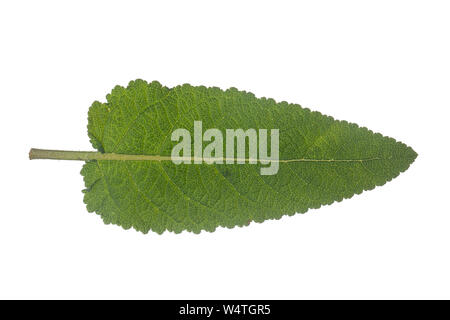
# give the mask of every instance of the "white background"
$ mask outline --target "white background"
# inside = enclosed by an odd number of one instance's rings
[[[450,298],[450,267],[449,152],[448,131],[450,99],[450,6],[448,1],[390,1],[71,1],[2,1],[0,5],[1,182],[0,221],[0,298],[293,298]],[[103,223],[97,215],[87,212],[82,200],[81,162],[47,161],[28,161],[29,147],[82,150],[91,150],[86,131],[88,107],[95,100],[105,101],[105,95],[117,84],[124,85],[136,78],[159,81],[167,87],[187,83],[225,88],[233,86],[256,94],[299,104],[332,116],[354,122],[402,141],[414,148],[420,155],[410,169],[388,184],[345,201],[300,215],[229,230],[220,228],[214,233],[144,234]]]

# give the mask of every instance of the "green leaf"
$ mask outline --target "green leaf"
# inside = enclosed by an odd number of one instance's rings
[[[86,162],[81,172],[86,186],[84,198],[88,211],[98,213],[105,222],[147,233],[150,229],[160,234],[166,230],[178,233],[185,230],[197,233],[202,230],[213,231],[219,226],[231,228],[246,225],[251,221],[261,222],[268,219],[278,219],[284,215],[291,215],[332,203],[384,184],[406,170],[417,155],[411,148],[400,142],[345,121],[340,121],[296,105],[264,98],[256,98],[253,94],[232,88],[225,91],[218,88],[194,87],[187,84],[170,89],[156,82],[148,83],[139,79],[130,83],[126,89],[117,85],[107,97],[107,103],[94,102],[89,111],[88,120],[88,134],[94,148],[104,154],[145,155],[158,155],[167,160],[94,160]],[[177,141],[171,141],[171,134],[177,128],[185,128],[193,133],[194,121],[202,120],[203,129],[216,128],[224,132],[231,128],[279,129],[279,171],[273,175],[261,175],[262,164],[175,164],[167,159]]]
[[[80,152],[31,149],[30,159],[59,159],[87,161],[82,170],[86,186],[84,198],[88,211],[99,213],[106,223],[112,223],[144,232],[151,230],[161,233],[167,230],[177,232],[184,230],[198,232],[202,230],[213,231],[218,226],[233,227],[299,213],[344,199],[383,184],[407,169],[418,155],[404,144],[349,123],[331,118],[287,102],[276,103],[273,99],[257,98],[252,94],[232,89],[225,91],[215,88],[195,87],[184,85],[169,89],[155,82],[149,84],[138,79],[125,88],[118,86],[107,97],[107,103],[94,102],[89,111],[88,134],[94,147],[98,152]],[[228,130],[253,130],[256,149],[238,153],[235,145],[228,149]],[[172,163],[171,153],[179,145],[172,135],[177,130],[184,130],[187,135],[184,139],[191,139],[191,131],[194,136],[184,147],[195,152],[180,155],[181,164]],[[257,149],[264,150],[260,141],[266,141],[266,129],[271,131],[272,144],[267,145],[268,153],[256,153]],[[214,129],[217,135],[205,148],[206,128]],[[277,153],[279,146],[279,157],[268,163],[276,169],[267,176],[267,163],[261,163]],[[279,133],[279,145],[273,143],[272,131]],[[206,152],[213,143],[217,146],[212,154]],[[222,141],[222,133],[226,134],[226,146],[217,142]],[[199,120],[204,129],[198,128]]]

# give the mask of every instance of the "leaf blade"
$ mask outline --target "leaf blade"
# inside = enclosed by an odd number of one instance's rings
[[[101,215],[105,222],[121,225],[126,229],[132,227],[145,233],[152,230],[160,234],[166,230],[179,233],[184,230],[198,233],[202,230],[213,231],[218,226],[230,227],[247,225],[249,221],[261,222],[268,219],[278,219],[282,216],[305,212],[309,209],[332,203],[384,184],[408,168],[417,155],[412,149],[402,143],[347,122],[335,120],[331,117],[286,102],[276,103],[273,99],[257,98],[252,94],[232,88],[225,91],[215,88],[195,87],[184,85],[169,89],[156,82],[148,84],[144,80],[131,81],[127,88],[116,87],[108,97],[106,103],[94,103],[89,112],[88,133],[94,148],[102,152],[169,156],[174,143],[170,139],[171,132],[176,128],[185,128],[192,132],[194,120],[202,120],[204,128],[244,128],[280,128],[280,161],[299,159],[304,161],[280,163],[278,174],[271,176],[260,176],[259,171],[260,165],[190,165],[186,164],[176,165],[169,161],[115,161],[101,160],[86,163],[82,171],[86,183],[85,200],[89,212],[94,211]]]

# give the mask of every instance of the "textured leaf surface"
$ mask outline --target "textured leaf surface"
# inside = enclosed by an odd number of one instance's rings
[[[164,230],[179,232],[186,230],[198,233],[202,230],[213,231],[219,226],[230,227],[247,225],[250,221],[261,222],[268,219],[278,219],[282,216],[305,212],[309,209],[332,203],[384,184],[408,168],[417,155],[411,148],[402,143],[344,121],[337,121],[332,118],[286,102],[276,103],[273,99],[256,98],[253,94],[233,89],[224,91],[218,88],[196,87],[185,85],[169,89],[156,82],[148,83],[141,80],[131,81],[127,88],[116,86],[108,96],[106,103],[94,102],[89,111],[88,132],[93,147],[102,152],[127,154],[171,156],[172,147],[177,143],[170,140],[172,130],[183,127],[193,133],[194,120],[203,120],[203,128],[217,128],[223,131],[228,128],[279,128],[280,159],[310,159],[311,161],[281,163],[277,175],[260,176],[260,165],[190,164],[175,165],[170,161],[88,161],[82,170],[86,186],[84,200],[89,211],[101,215],[105,223],[117,224],[127,229],[132,227],[145,233],[151,230],[161,234]]]

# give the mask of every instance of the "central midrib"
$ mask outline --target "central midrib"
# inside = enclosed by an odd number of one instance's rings
[[[54,150],[32,149],[30,152],[30,159],[44,159],[67,160],[76,160],[80,161],[99,160],[128,161],[193,161],[197,160],[210,161],[216,161],[220,160],[224,162],[230,161],[243,162],[251,162],[278,163],[305,162],[366,162],[380,160],[389,160],[378,157],[359,159],[315,159],[309,158],[287,159],[281,159],[277,160],[273,159],[236,158],[229,158],[225,157],[217,158],[208,158],[188,157],[178,157],[155,155],[142,155],[130,154],[108,153],[104,153],[92,151],[76,151]]]

